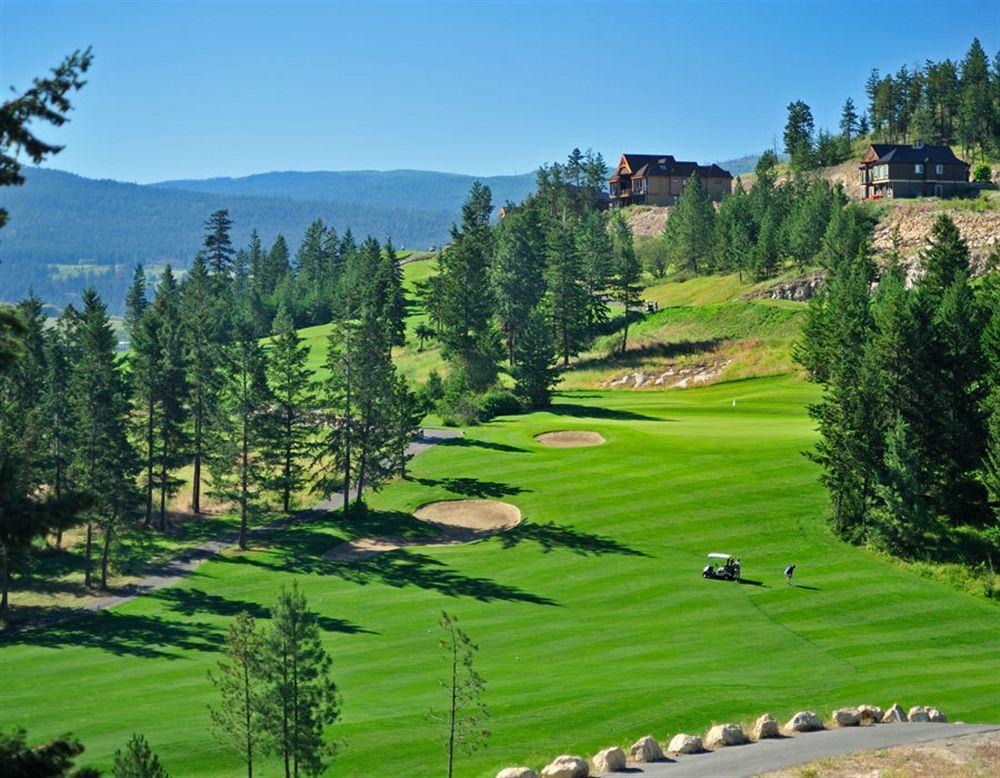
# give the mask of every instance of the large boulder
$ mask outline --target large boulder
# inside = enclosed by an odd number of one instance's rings
[[[794,715],[792,719],[785,725],[785,730],[793,732],[808,732],[821,730],[824,728],[822,720],[816,714],[811,711],[800,711]]]
[[[948,719],[946,715],[938,709],[933,707],[931,707],[926,709],[931,722],[938,723],[947,723]]]
[[[859,715],[859,721],[861,725],[869,725],[881,722],[883,715],[883,711],[880,707],[871,705],[864,704],[857,707]]]
[[[855,708],[843,708],[832,711],[832,721],[839,727],[859,726],[861,717],[859,710]]]
[[[910,722],[930,722],[930,718],[927,709],[922,706],[913,706],[908,712],[907,716]]]
[[[707,734],[704,740],[704,745],[708,748],[716,748],[746,744],[748,740],[740,725],[731,723],[727,723],[713,726]]]
[[[777,721],[768,713],[765,713],[760,716],[756,720],[751,731],[750,738],[755,741],[770,738],[775,738],[779,736],[779,729]]]
[[[899,704],[893,704],[884,714],[882,718],[882,723],[895,723],[906,722],[908,721],[908,717]]]
[[[589,778],[589,766],[587,762],[580,757],[569,755],[561,755],[543,769],[541,774],[542,778]]]
[[[668,745],[667,752],[678,754],[689,754],[701,752],[703,749],[702,739],[697,736],[693,736],[682,733],[674,736]]]
[[[651,736],[648,735],[641,738],[632,745],[630,749],[630,757],[633,762],[640,763],[655,762],[663,759],[664,755],[660,744]]]
[[[497,774],[496,778],[538,778],[537,772],[527,767],[509,767],[503,769]]]
[[[626,758],[623,750],[618,747],[609,747],[602,750],[595,755],[592,760],[594,769],[597,773],[602,774],[617,772],[625,770],[626,766]]]

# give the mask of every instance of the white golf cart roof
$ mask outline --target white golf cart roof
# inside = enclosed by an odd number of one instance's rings
[[[707,558],[722,559],[730,559],[731,555],[730,554],[714,552],[707,554]]]

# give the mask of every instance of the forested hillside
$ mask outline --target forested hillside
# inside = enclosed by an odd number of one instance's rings
[[[4,189],[2,206],[11,212],[10,223],[3,233],[0,300],[16,301],[32,289],[48,303],[61,307],[92,283],[117,312],[133,266],[139,262],[151,267],[168,261],[182,268],[189,265],[201,243],[203,222],[209,213],[227,208],[233,220],[233,240],[244,246],[254,229],[269,246],[282,233],[294,250],[309,224],[318,218],[339,231],[392,237],[397,246],[422,248],[445,241],[454,214],[446,210],[415,210],[387,203],[379,206],[321,200],[299,200],[281,196],[270,197],[178,191],[105,180],[93,180],[59,171],[36,168],[25,170],[25,186]]]
[[[491,188],[496,202],[500,204],[509,201],[519,202],[535,189],[535,175],[534,171],[520,175],[483,177],[419,170],[358,171],[270,172],[236,178],[224,177],[199,180],[175,180],[156,183],[152,187],[218,194],[284,197],[297,200],[332,201],[343,203],[354,203],[385,208],[410,208],[422,210],[442,210],[456,215],[473,182],[477,180]]]

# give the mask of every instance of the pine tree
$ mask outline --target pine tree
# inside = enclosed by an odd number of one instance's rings
[[[205,223],[205,232],[203,242],[205,259],[212,275],[222,284],[228,283],[228,279],[233,267],[233,259],[235,252],[230,239],[230,232],[232,225],[228,210],[222,209],[212,213]]]
[[[265,354],[248,321],[240,319],[236,323],[233,343],[224,348],[219,371],[220,383],[218,399],[208,438],[212,494],[223,501],[238,504],[240,513],[239,547],[246,550],[249,517],[257,510],[261,484],[267,475],[260,454],[270,435],[268,408],[271,398],[265,374]]]
[[[513,365],[515,345],[527,313],[540,301],[545,290],[544,269],[544,242],[534,213],[526,209],[519,209],[510,214],[496,226],[496,254],[490,268],[490,282],[500,329],[505,339],[508,362]]]
[[[439,333],[445,357],[464,372],[473,391],[482,391],[495,383],[497,372],[496,336],[492,329],[493,300],[490,287],[489,272],[494,250],[492,230],[489,223],[492,206],[490,189],[475,181],[462,208],[461,225],[452,227],[451,243],[439,258],[440,276],[437,305],[441,328]]]
[[[561,371],[556,362],[555,346],[549,324],[541,307],[537,307],[527,314],[522,324],[521,333],[514,350],[514,366],[511,371],[515,384],[515,392],[532,408],[541,408],[549,406],[553,389],[557,385]]]
[[[258,632],[254,618],[244,611],[238,614],[228,631],[223,658],[219,660],[216,670],[208,672],[208,677],[220,694],[220,704],[210,708],[214,736],[222,744],[237,752],[246,763],[248,778],[253,776],[254,755],[261,751],[260,740],[264,737],[262,717],[266,701],[263,686],[263,669],[264,657],[263,636]]]
[[[156,754],[151,749],[147,741],[143,735],[134,732],[123,749],[115,750],[112,772],[113,778],[169,778],[168,772],[162,767]]]
[[[181,287],[181,304],[180,315],[184,339],[184,363],[186,367],[186,382],[189,390],[188,403],[190,410],[191,433],[189,438],[190,452],[193,462],[192,487],[192,512],[201,513],[202,469],[206,453],[206,438],[211,420],[214,416],[220,378],[218,370],[222,352],[221,337],[218,331],[219,323],[213,315],[215,297],[212,282],[203,256],[198,254]]]
[[[169,263],[161,275],[150,311],[157,323],[158,331],[154,396],[155,400],[156,440],[158,466],[157,485],[159,492],[159,528],[162,533],[166,527],[166,509],[168,497],[175,493],[183,481],[171,476],[171,471],[185,463],[187,455],[187,437],[184,427],[188,417],[187,400],[189,389],[187,382],[184,331],[181,318],[181,295]]]
[[[843,136],[849,139],[853,138],[857,134],[858,126],[858,115],[852,98],[848,97],[845,101],[842,110],[840,122],[840,129]]]
[[[138,446],[142,456],[143,466],[142,485],[145,497],[145,516],[144,523],[147,528],[151,526],[153,510],[153,497],[155,489],[156,441],[158,401],[160,397],[160,360],[162,351],[160,321],[153,308],[147,308],[132,333],[131,347],[127,357],[129,380],[136,412],[134,420],[137,430]]]
[[[993,140],[992,131],[995,126],[994,107],[989,78],[989,60],[978,39],[974,38],[969,50],[961,65],[961,101],[959,111],[959,139],[967,150],[978,148],[980,157],[985,158],[987,148]]]
[[[624,323],[622,336],[621,355],[626,353],[631,310],[638,304],[640,298],[642,269],[641,263],[635,253],[631,229],[621,214],[617,214],[611,219],[610,227],[613,252],[613,274],[611,280],[611,289],[613,297],[624,309]]]
[[[131,338],[136,330],[148,305],[147,292],[147,281],[143,265],[138,262],[133,273],[133,280],[125,299],[125,309],[124,324],[127,335]]]
[[[128,408],[126,384],[116,352],[117,342],[104,304],[92,288],[82,294],[82,308],[75,331],[79,356],[70,369],[70,399],[75,426],[73,458],[70,464],[70,477],[79,491],[89,496],[84,573],[86,587],[91,585],[94,524],[98,524],[103,528],[104,544],[101,565],[101,588],[106,587],[110,549],[116,524],[127,517],[133,504],[133,483],[135,456],[127,438],[126,419]]]
[[[42,419],[47,432],[44,445],[47,471],[44,481],[51,486],[53,496],[58,503],[70,491],[67,476],[67,470],[71,456],[71,443],[74,426],[69,395],[69,371],[74,355],[71,343],[69,320],[64,314],[45,334],[46,370],[42,407]],[[54,528],[57,549],[61,546],[64,525],[58,525]],[[71,520],[75,521],[75,517],[69,516]]]
[[[322,645],[316,614],[310,610],[297,582],[293,580],[291,590],[282,585],[272,612],[271,628],[265,633],[262,656],[264,676],[267,682],[265,721],[272,751],[282,756],[286,778],[298,777],[300,771],[307,775],[319,775],[326,768],[326,759],[335,753],[334,744],[323,739],[324,728],[335,722],[340,716],[340,702],[335,685],[330,675],[332,661]]]
[[[982,335],[982,351],[988,366],[986,377],[989,392],[985,404],[985,409],[989,415],[987,445],[987,452],[983,467],[983,480],[987,490],[996,526],[1000,526],[1000,242],[995,242],[990,255],[988,265],[989,270],[980,287],[981,309],[988,313],[989,318]]]
[[[713,240],[715,210],[708,192],[703,187],[700,179],[695,171],[686,183],[683,191],[676,204],[669,213],[663,239],[669,260],[678,268],[688,268],[695,273],[703,272],[709,263]]]
[[[440,682],[448,697],[448,707],[442,712],[432,712],[432,717],[446,722],[448,729],[446,744],[448,756],[447,777],[453,777],[456,748],[461,754],[470,755],[484,746],[491,733],[484,728],[490,714],[482,698],[485,691],[485,682],[473,666],[478,647],[457,624],[457,617],[442,611],[439,624],[444,634],[439,644],[448,665],[448,677]]]
[[[268,486],[280,494],[282,509],[287,513],[290,509],[293,495],[303,488],[309,477],[307,459],[316,430],[313,420],[313,413],[316,397],[313,385],[312,372],[307,365],[309,350],[302,342],[286,309],[281,307],[275,318],[275,332],[267,362],[267,375],[273,400],[273,439],[267,442],[265,455],[270,471]]]
[[[564,365],[568,365],[570,359],[581,351],[589,338],[588,315],[588,294],[574,236],[569,228],[555,222],[551,226],[547,242],[545,275],[547,286],[546,305],[555,337],[557,350],[563,361]]]
[[[598,327],[607,321],[609,313],[604,293],[612,284],[615,273],[616,256],[607,222],[603,215],[595,211],[586,213],[579,225],[576,238],[577,248],[580,258],[588,300],[587,311],[587,329],[590,334],[596,334]],[[526,310],[531,310],[538,301],[531,302]]]
[[[882,506],[874,512],[875,532],[880,542],[891,552],[905,554],[919,553],[926,547],[929,532],[933,529],[934,523],[926,498],[927,486],[924,479],[925,469],[919,459],[907,426],[901,417],[897,417],[886,438],[885,455],[880,480],[875,489],[882,502]]]
[[[800,169],[809,169],[814,165],[813,144],[814,122],[810,107],[800,99],[789,104],[787,108],[788,115],[783,137],[785,146],[785,152],[790,156],[793,167]]]

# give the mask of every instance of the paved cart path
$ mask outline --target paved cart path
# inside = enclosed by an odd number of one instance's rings
[[[91,599],[75,608],[61,611],[49,617],[43,617],[3,630],[13,632],[35,629],[87,613],[104,610],[126,603],[137,597],[172,585],[178,582],[208,559],[237,544],[239,531],[232,531],[187,550],[138,581],[106,596]],[[272,532],[294,524],[317,519],[319,514],[340,509],[343,503],[343,492],[327,498],[287,519],[249,530],[249,539],[261,538]],[[457,429],[421,429],[421,435],[408,446],[407,452],[414,456],[421,453],[439,442],[460,437],[463,433]],[[351,489],[351,498],[356,498],[356,489]]]
[[[630,774],[653,778],[742,778],[782,769],[828,757],[844,755],[859,751],[882,749],[977,733],[994,732],[1000,740],[1000,729],[995,725],[940,724],[936,723],[900,723],[826,730],[777,739],[770,739],[742,746],[722,748],[714,752],[677,757],[675,761],[667,761],[630,768]]]

